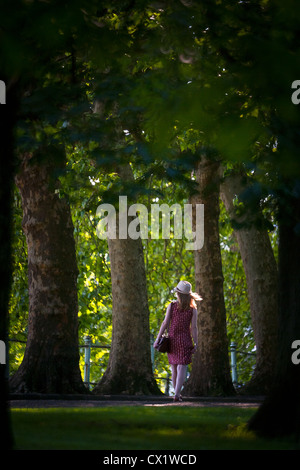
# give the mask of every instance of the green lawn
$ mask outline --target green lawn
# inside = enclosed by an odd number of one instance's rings
[[[246,431],[245,424],[255,410],[230,407],[216,407],[212,408],[165,406],[120,406],[116,407],[92,408],[13,409],[11,412],[16,449],[74,449],[91,450],[95,449],[114,450],[190,450],[213,449],[294,449],[295,445],[291,440],[280,441],[259,439],[252,433]]]

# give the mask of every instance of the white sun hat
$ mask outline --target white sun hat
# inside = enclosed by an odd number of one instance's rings
[[[192,292],[192,288],[191,284],[187,281],[180,281],[177,286],[176,285],[175,291],[183,294],[191,294]]]

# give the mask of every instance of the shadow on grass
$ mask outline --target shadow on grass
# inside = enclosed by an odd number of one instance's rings
[[[290,440],[267,440],[259,438],[247,430],[246,423],[256,410],[255,408],[214,407],[210,408],[190,407],[119,406],[103,408],[59,408],[37,409],[15,409],[11,410],[13,429],[16,444],[15,449],[48,450],[70,449],[87,450],[189,450],[232,449],[296,449],[296,444]]]

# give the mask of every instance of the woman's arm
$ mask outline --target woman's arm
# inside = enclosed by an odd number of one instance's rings
[[[195,309],[193,309],[193,314],[191,326],[191,332],[194,344],[194,347],[193,352],[195,352],[197,347],[198,337],[197,319],[197,310]]]
[[[170,328],[169,327],[171,316],[171,304],[169,304],[167,308],[166,314],[164,319],[161,325],[159,332],[155,341],[153,345],[154,349],[156,347],[158,342],[162,336],[166,329]]]

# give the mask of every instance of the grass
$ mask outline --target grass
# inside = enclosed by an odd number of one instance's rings
[[[268,440],[260,439],[246,429],[246,422],[256,410],[228,407],[203,408],[199,407],[141,406],[118,406],[102,408],[59,408],[37,409],[11,409],[13,429],[16,444],[15,449],[46,450],[70,450],[74,449],[83,450],[175,450],[230,449],[295,449],[292,440]]]

